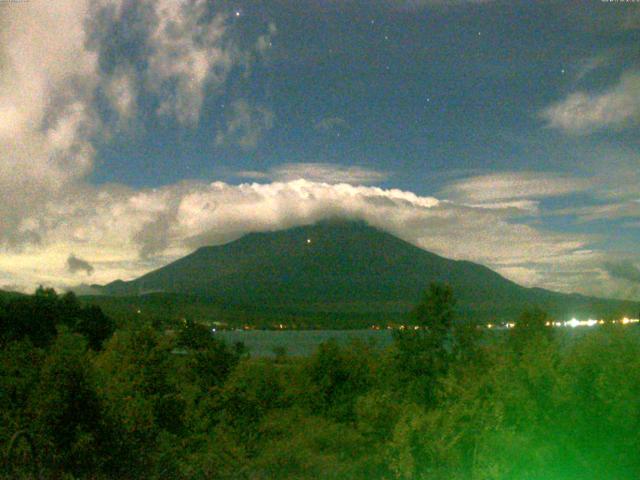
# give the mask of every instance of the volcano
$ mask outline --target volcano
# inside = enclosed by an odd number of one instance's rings
[[[251,233],[224,245],[203,247],[176,261],[131,281],[117,281],[100,288],[103,294],[119,296],[140,296],[151,292],[184,295],[225,306],[301,315],[331,314],[337,323],[341,318],[356,315],[373,319],[405,314],[415,305],[431,282],[445,282],[452,286],[457,301],[456,308],[460,318],[481,321],[512,321],[527,307],[538,306],[560,320],[575,317],[604,317],[630,315],[638,311],[637,303],[560,293],[538,288],[523,287],[503,277],[485,266],[468,261],[448,259],[417,247],[391,234],[361,222],[343,221],[325,221],[317,224],[264,233]]]

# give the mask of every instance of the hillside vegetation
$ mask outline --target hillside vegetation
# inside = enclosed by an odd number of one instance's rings
[[[636,315],[640,308],[638,303],[562,294],[538,288],[526,288],[506,279],[488,268],[471,262],[451,260],[421,249],[387,233],[362,223],[336,220],[281,231],[250,234],[225,245],[201,248],[187,256],[129,282],[117,281],[98,289],[109,296],[129,297],[126,301],[95,297],[91,300],[107,308],[128,304],[132,308],[144,300],[154,312],[169,304],[167,313],[185,317],[197,310],[199,316],[217,317],[235,324],[247,322],[258,326],[284,322],[293,326],[329,328],[360,328],[397,321],[418,302],[421,294],[433,282],[445,282],[451,285],[457,298],[456,311],[458,318],[475,322],[512,322],[526,307],[539,306],[556,319],[567,320],[573,317],[612,318]]]
[[[602,326],[562,346],[546,326],[547,316],[541,310],[524,311],[516,327],[497,342],[480,342],[478,330],[457,322],[453,291],[436,283],[423,294],[411,316],[422,330],[398,332],[391,347],[384,350],[357,343],[343,347],[328,341],[307,357],[249,358],[240,345],[228,346],[215,339],[204,326],[188,320],[158,329],[144,322],[107,318],[98,308],[81,306],[71,294],[60,296],[49,290],[40,290],[34,295],[0,300],[0,477],[10,479],[44,478],[63,479],[467,479],[477,480],[548,479],[612,480],[637,478],[640,474],[640,343],[636,327]]]

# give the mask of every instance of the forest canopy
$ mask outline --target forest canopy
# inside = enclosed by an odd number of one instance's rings
[[[210,334],[209,328],[189,320],[161,326],[107,317],[99,308],[80,304],[72,294],[60,295],[42,288],[33,295],[0,300],[0,470],[2,478],[183,479],[484,479],[628,479],[640,476],[640,344],[635,327],[603,326],[567,341],[545,326],[545,313],[538,310],[525,311],[514,329],[502,335],[481,338],[479,329],[455,321],[451,290],[443,285],[432,285],[414,311],[414,318],[424,329],[398,332],[387,349],[355,341],[346,346],[329,340],[307,357],[288,357],[284,351],[273,357],[251,358],[241,345],[229,346]]]

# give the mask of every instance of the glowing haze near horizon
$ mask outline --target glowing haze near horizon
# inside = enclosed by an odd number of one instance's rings
[[[622,298],[637,298],[640,291],[640,57],[640,5],[610,2],[417,0],[183,1],[32,0],[25,2],[0,2],[0,288],[32,290],[38,283],[62,288],[136,277],[202,246],[226,242],[248,232],[281,229],[336,216],[363,220],[446,257],[477,261],[524,285]]]

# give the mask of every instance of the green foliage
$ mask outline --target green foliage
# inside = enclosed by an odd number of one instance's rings
[[[194,350],[200,350],[206,348],[211,342],[211,333],[207,327],[192,320],[182,319],[179,324],[179,331],[177,344],[179,346]]]
[[[253,447],[259,432],[258,428],[261,420],[270,409],[277,409],[285,405],[283,378],[281,372],[271,362],[247,360],[240,363],[225,384],[221,394],[221,418],[226,428],[233,430],[236,436],[249,448]]]
[[[158,442],[158,436],[164,431],[181,431],[183,424],[180,396],[172,377],[175,372],[172,355],[173,343],[147,325],[141,325],[129,331],[119,331],[109,341],[94,362],[99,373],[97,380],[98,391],[106,406],[108,414],[119,424],[127,454],[122,460],[131,473],[146,471],[153,462],[153,454]]]
[[[324,417],[301,415],[297,412],[277,412],[263,421],[263,434],[266,438],[258,455],[250,462],[251,478],[258,479],[289,478],[301,479],[376,478],[372,474],[380,474],[372,468],[379,462],[372,462],[367,452],[367,445],[362,436],[348,424],[338,423]]]
[[[59,326],[65,326],[74,332],[80,333],[86,337],[92,349],[99,350],[103,342],[111,336],[115,329],[115,324],[99,307],[93,306],[82,307],[73,293],[69,292],[62,296],[58,296],[54,290],[39,287],[33,296],[19,296],[8,299],[0,306],[0,345],[28,338],[36,347],[46,347],[54,341]]]
[[[182,321],[175,329],[163,331],[146,322],[123,322],[112,336],[103,315],[81,305],[75,297],[41,289],[32,297],[15,297],[0,304],[1,331],[0,356],[0,478],[123,479],[363,479],[532,480],[537,479],[626,480],[640,475],[640,331],[626,327],[597,328],[584,334],[561,337],[552,334],[543,311],[525,311],[519,325],[501,337],[478,339],[478,331],[454,318],[451,290],[436,284],[428,290],[414,316],[423,328],[399,334],[390,348],[378,349],[358,342],[342,346],[334,341],[325,342],[309,357],[250,358],[238,347],[227,346],[199,322]]]
[[[511,329],[509,339],[512,346],[516,351],[520,351],[532,342],[551,341],[553,337],[553,328],[549,325],[550,319],[546,312],[538,308],[524,310],[517,321],[515,327]]]
[[[115,325],[113,321],[103,313],[99,307],[93,306],[89,306],[80,310],[77,320],[74,326],[74,330],[87,338],[89,345],[93,350],[100,350],[104,341],[112,335],[115,329]]]
[[[359,432],[369,439],[375,444],[382,444],[389,440],[395,425],[400,415],[402,405],[398,398],[394,393],[383,388],[375,388],[358,397],[355,404],[356,425]]]
[[[452,355],[454,311],[455,300],[450,286],[433,282],[412,314],[419,328],[418,330],[411,329],[394,331],[394,340],[396,356],[396,362],[401,382],[409,387],[409,393],[419,402],[430,404],[435,400],[435,389],[437,379],[447,371]]]
[[[306,370],[310,384],[307,392],[312,410],[322,412],[328,417],[343,421],[352,420],[355,400],[359,394],[363,393],[371,383],[371,374],[368,360],[370,353],[365,345],[355,343],[349,348],[342,349],[333,339],[320,345],[317,351],[309,360]]]
[[[31,426],[39,450],[48,451],[54,470],[68,471],[77,476],[85,475],[102,469],[101,462],[107,452],[101,451],[105,439],[108,435],[102,414],[102,408],[93,383],[91,368],[86,353],[86,346],[80,337],[64,331],[52,346],[41,367],[40,377],[31,401],[29,413],[34,420]]]
[[[224,342],[215,338],[209,328],[193,321],[187,319],[180,321],[177,345],[187,350],[188,364],[187,372],[193,380],[205,392],[222,385],[244,353],[244,347],[240,343],[232,349]]]
[[[58,321],[57,296],[53,290],[40,287],[32,297],[16,297],[7,301],[4,308],[0,309],[0,344],[21,340],[28,337],[36,347],[44,347],[50,344],[56,336],[56,325]]]
[[[452,288],[448,284],[435,283],[431,283],[428,290],[425,293],[421,301],[414,311],[413,315],[417,323],[428,330],[433,336],[437,344],[442,344],[449,333],[453,323],[454,317],[454,309],[455,301]]]

